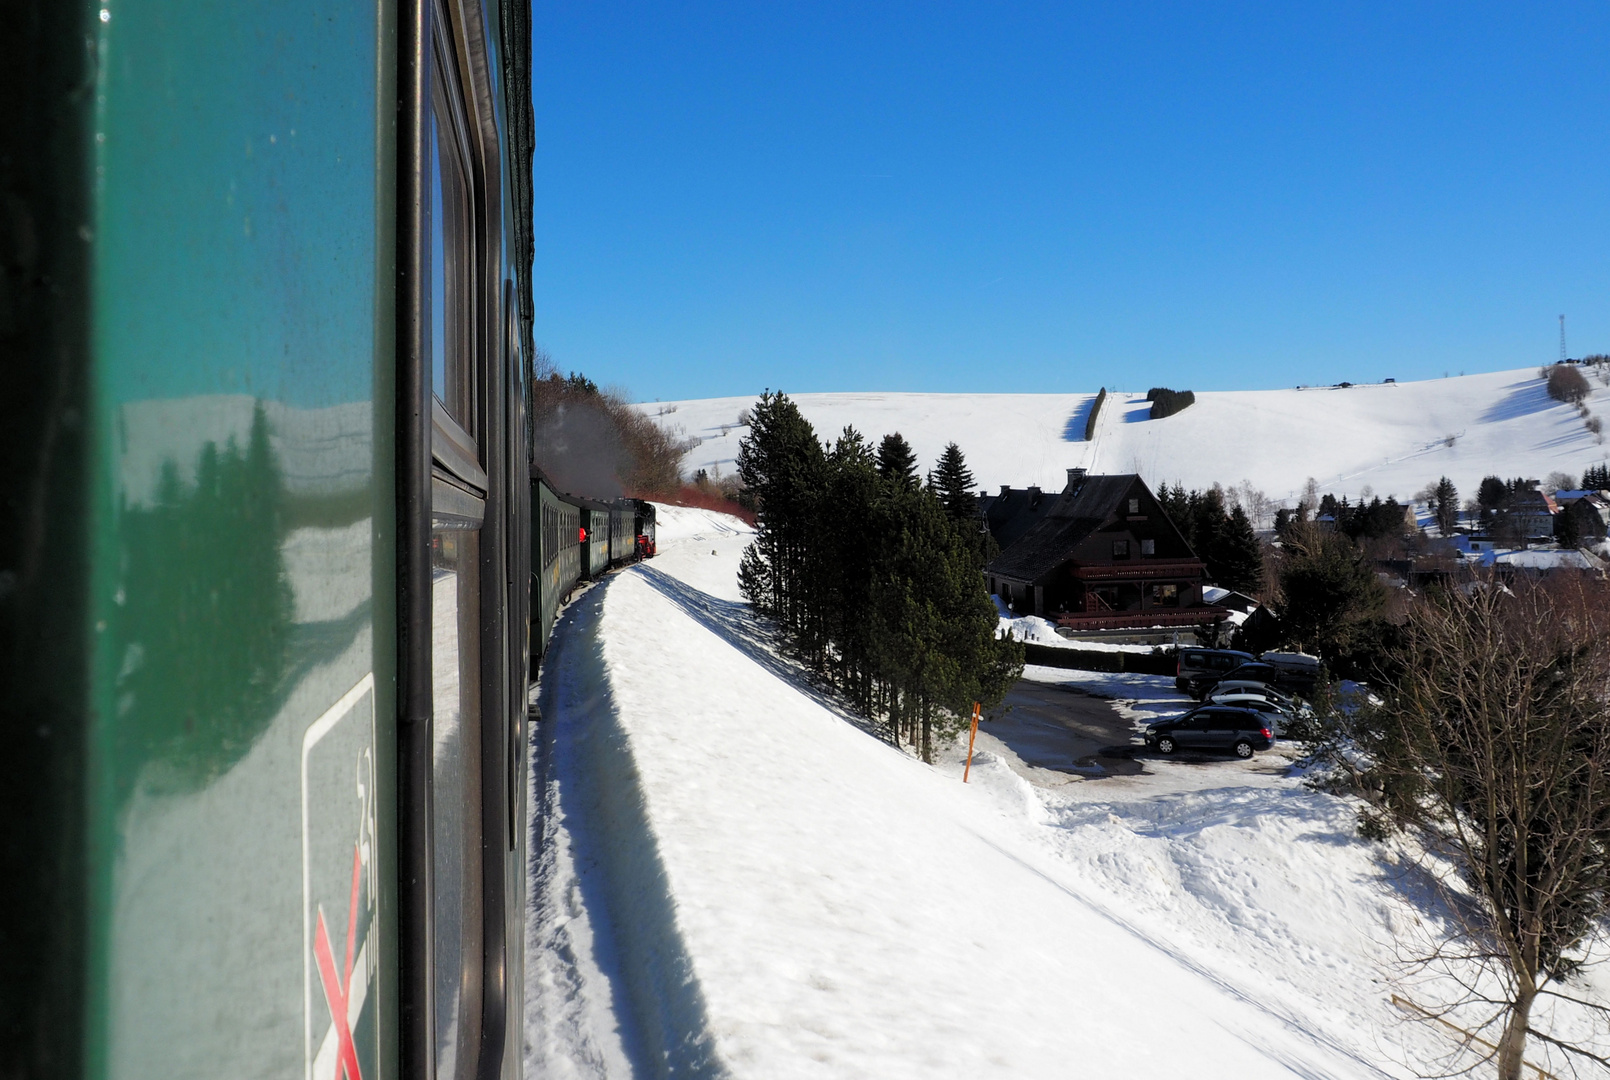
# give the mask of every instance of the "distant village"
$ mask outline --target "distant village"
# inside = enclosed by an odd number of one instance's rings
[[[981,525],[998,549],[983,570],[988,590],[1006,613],[1044,618],[1065,638],[1164,644],[1193,638],[1196,644],[1224,645],[1275,590],[1275,568],[1295,531],[1347,535],[1387,590],[1417,591],[1436,584],[1457,584],[1488,575],[1505,582],[1517,575],[1585,574],[1603,578],[1610,567],[1610,469],[1597,465],[1579,479],[1555,473],[1546,480],[1488,477],[1464,506],[1446,477],[1403,505],[1392,498],[1355,503],[1311,491],[1295,508],[1270,508],[1260,494],[1234,491],[1157,493],[1137,474],[1096,475],[1070,467],[1061,491],[1006,486],[977,500]],[[1204,530],[1188,519],[1205,504],[1220,522]],[[1234,536],[1236,518],[1244,521],[1241,538]],[[1219,560],[1202,547],[1219,547]]]

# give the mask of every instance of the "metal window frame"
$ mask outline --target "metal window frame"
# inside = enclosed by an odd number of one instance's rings
[[[511,474],[524,472],[511,431],[524,417],[510,417],[503,371],[519,358],[507,355],[501,324],[511,291],[503,286],[502,170],[483,9],[457,0],[402,0],[398,11],[397,214],[398,813],[400,1066],[403,1077],[436,1080],[434,943],[430,537],[434,525],[481,526],[481,703],[482,981],[479,1052],[474,1075],[489,1078],[502,1074],[508,1034],[509,972],[509,851],[514,849],[515,742],[504,729],[523,731],[524,701],[519,699],[520,728],[504,723],[515,703],[516,652],[502,647],[510,626],[509,556],[512,501],[505,492]],[[431,101],[431,58],[439,40],[453,63],[451,92],[462,109],[454,128],[460,143],[470,214],[471,431],[459,424],[433,399],[428,344],[428,202],[426,140]]]

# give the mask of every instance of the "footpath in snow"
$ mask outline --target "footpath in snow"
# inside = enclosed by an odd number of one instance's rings
[[[1343,801],[1305,789],[1278,752],[1241,762],[1148,761],[1145,775],[1037,787],[1013,769],[1008,749],[985,734],[965,787],[958,748],[932,768],[869,735],[780,656],[736,592],[736,565],[750,534],[738,521],[702,511],[661,508],[660,557],[614,575],[580,595],[564,613],[541,678],[526,1019],[528,1075],[551,1077],[1220,1077],[1393,1078],[1433,1069],[1456,1048],[1442,1031],[1409,1022],[1391,1004],[1402,952],[1436,931],[1435,907],[1423,881],[1356,837],[1353,812]],[[1070,682],[1113,697],[1136,725],[1183,704],[1164,678],[1030,669],[1030,678]]]

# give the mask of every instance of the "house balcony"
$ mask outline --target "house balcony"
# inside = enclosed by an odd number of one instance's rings
[[[1141,629],[1156,627],[1178,627],[1210,625],[1224,621],[1230,614],[1229,608],[1215,605],[1204,605],[1184,608],[1151,608],[1142,610],[1065,612],[1058,615],[1056,621],[1058,626],[1080,631],[1096,630]]]

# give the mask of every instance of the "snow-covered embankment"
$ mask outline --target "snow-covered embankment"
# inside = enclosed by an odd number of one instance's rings
[[[1381,978],[1394,926],[1410,909],[1389,887],[1342,804],[1298,787],[1274,759],[1167,768],[1148,776],[1036,790],[989,752],[975,761],[969,786],[952,765],[930,768],[867,735],[780,659],[735,592],[736,564],[749,536],[739,523],[699,511],[666,511],[659,558],[613,576],[567,610],[542,682],[544,754],[535,804],[544,834],[534,885],[528,985],[528,1072],[541,1076],[930,1077],[1367,1077],[1404,1074],[1402,1042],[1438,1038],[1396,1023]]]

